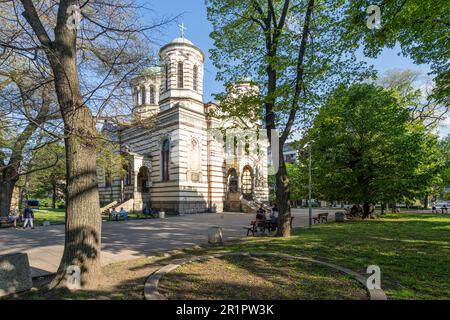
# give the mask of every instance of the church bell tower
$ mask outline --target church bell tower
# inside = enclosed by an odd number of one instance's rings
[[[166,110],[178,104],[199,112],[204,112],[203,95],[204,53],[184,36],[185,29],[184,25],[180,25],[181,37],[176,38],[161,48],[159,52],[161,67],[160,100],[161,111]]]

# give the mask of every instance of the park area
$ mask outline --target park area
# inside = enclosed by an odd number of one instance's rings
[[[367,277],[366,270],[369,265],[378,265],[381,270],[381,285],[388,299],[450,299],[450,216],[419,213],[385,214],[374,220],[358,220],[341,223],[332,222],[315,225],[311,230],[297,226],[291,238],[277,238],[270,236],[245,237],[228,241],[222,246],[194,246],[181,250],[161,250],[154,254],[105,265],[102,270],[102,284],[98,290],[70,292],[62,289],[48,291],[34,287],[32,291],[12,298],[42,299],[144,299],[144,289],[147,279],[160,268],[177,261],[215,254],[224,255],[184,264],[161,278],[159,285],[160,294],[169,299],[355,299],[368,299],[366,288],[348,275],[330,268],[313,264],[305,260],[280,259],[275,257],[233,256],[238,253],[273,253],[313,259],[347,268]],[[50,278],[43,277],[34,279],[35,286],[45,284]],[[146,222],[155,224],[158,219]],[[245,230],[241,229],[242,237]],[[243,215],[245,219],[251,216]]]

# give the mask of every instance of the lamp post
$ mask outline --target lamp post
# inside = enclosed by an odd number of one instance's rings
[[[309,152],[308,159],[308,177],[309,175],[308,190],[309,196],[308,203],[309,215],[308,226],[310,230],[312,227],[312,146],[313,140],[310,140],[304,147],[304,148],[308,147],[308,154]]]

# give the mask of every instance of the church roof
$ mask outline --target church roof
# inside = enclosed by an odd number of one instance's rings
[[[160,49],[160,53],[168,47],[174,45],[183,45],[194,48],[195,49],[201,53],[203,60],[205,59],[205,56],[202,50],[195,45],[194,46],[193,42],[183,37],[177,37],[170,42],[165,45]]]
[[[140,74],[144,76],[149,75],[153,75],[157,74],[161,72],[161,68],[158,66],[152,66],[145,69],[144,70],[144,71]]]
[[[183,37],[178,37],[174,39],[169,43],[174,44],[185,44],[194,45],[191,41]]]

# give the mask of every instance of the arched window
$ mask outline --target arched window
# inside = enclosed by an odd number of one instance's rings
[[[167,139],[163,141],[161,151],[161,180],[164,181],[168,181],[170,180],[169,169],[169,163],[170,147],[170,143],[168,139]]]
[[[134,87],[133,92],[134,96],[133,94],[135,105],[139,105],[139,89],[138,87]]]
[[[178,62],[177,69],[177,87],[179,88],[183,88],[184,86],[184,67],[183,62]]]
[[[194,91],[198,91],[198,68],[195,64],[193,68],[193,87]]]
[[[169,63],[166,63],[165,68],[165,90],[168,90],[169,88]]]
[[[242,193],[245,199],[252,199],[253,189],[252,172],[250,168],[249,167],[245,167],[243,171],[242,178]]]
[[[238,176],[236,171],[233,167],[233,169],[230,169],[228,176],[228,192],[238,192]]]
[[[145,105],[146,103],[146,90],[145,86],[142,86],[141,89],[141,101],[142,105]]]
[[[155,94],[155,88],[152,84],[152,87],[151,85],[149,89],[150,93],[150,104],[155,104],[156,99]]]

